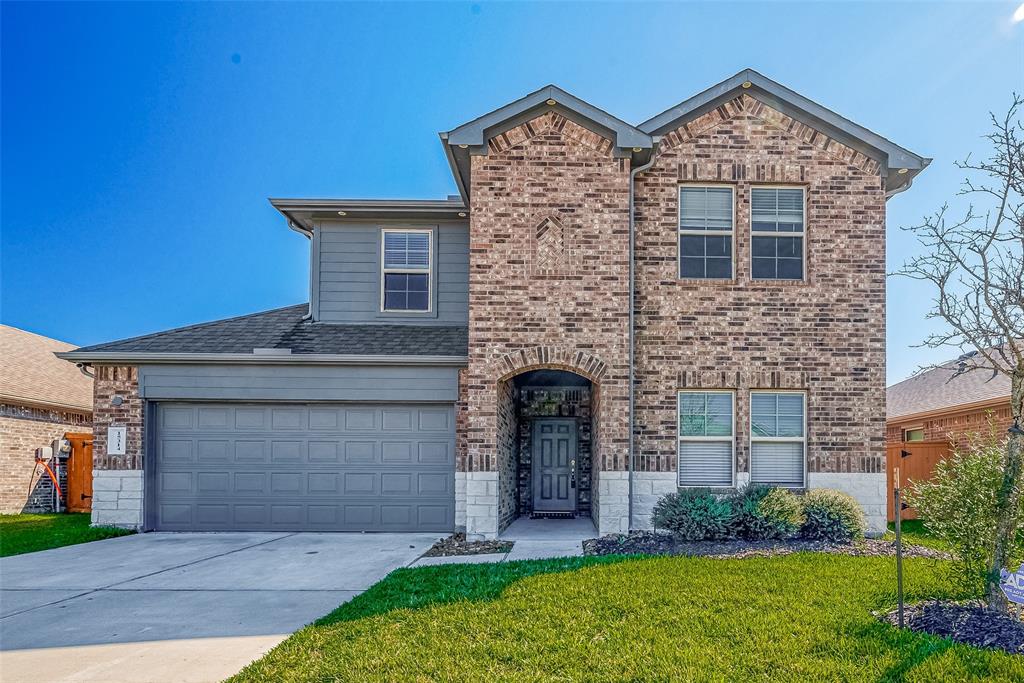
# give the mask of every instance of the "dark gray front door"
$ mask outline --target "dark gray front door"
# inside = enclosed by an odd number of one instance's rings
[[[532,440],[533,507],[535,512],[575,512],[577,504],[575,469],[577,454],[577,428],[576,421],[571,419],[541,419],[534,422]]]
[[[154,451],[146,466],[150,476],[147,522],[151,529],[178,531],[453,531],[454,525],[455,416],[451,405],[381,404],[309,404],[161,403],[158,407]]]

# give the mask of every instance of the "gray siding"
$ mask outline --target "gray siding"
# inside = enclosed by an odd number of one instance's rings
[[[440,324],[465,325],[468,321],[469,240],[467,223],[411,224],[326,223],[318,226],[314,237],[313,282],[314,319],[328,322],[353,323]],[[380,233],[382,228],[400,228],[406,226],[420,228],[435,227],[433,310],[430,314],[410,314],[381,313],[380,306]]]
[[[456,367],[283,365],[149,365],[139,367],[140,392],[143,398],[151,400],[232,400],[273,401],[450,402],[457,401],[458,383]]]

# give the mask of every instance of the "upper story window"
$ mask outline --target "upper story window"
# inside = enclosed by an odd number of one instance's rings
[[[681,278],[720,279],[731,279],[733,275],[733,191],[731,187],[715,186],[681,186],[680,190],[679,207],[679,273]]]
[[[678,459],[677,474],[679,486],[715,486],[728,487],[733,485],[734,459],[734,395],[732,391],[683,391],[678,393]]]
[[[804,280],[804,263],[805,205],[803,188],[785,187],[756,187],[751,190],[752,271],[752,279],[793,280]]]
[[[418,312],[430,312],[431,294],[430,290],[432,265],[432,230],[398,230],[384,229],[382,233],[382,272],[381,303],[383,311]]]
[[[773,392],[757,391],[751,393],[750,473],[752,482],[761,484],[796,487],[804,486],[806,433],[805,394],[801,392]]]

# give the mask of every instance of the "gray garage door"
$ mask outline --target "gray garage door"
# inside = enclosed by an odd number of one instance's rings
[[[154,458],[149,458],[147,488],[150,492],[148,526],[162,530],[450,531],[454,528],[454,417],[451,405],[234,404],[162,403],[158,405]]]

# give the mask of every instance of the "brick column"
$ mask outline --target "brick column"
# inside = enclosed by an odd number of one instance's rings
[[[97,526],[115,526],[129,528],[141,528],[143,524],[144,491],[143,460],[144,449],[143,434],[144,404],[139,394],[137,367],[127,366],[96,366],[95,371],[94,394],[93,488],[92,511],[92,525]],[[125,427],[127,437],[124,455],[108,455],[107,427]]]

